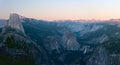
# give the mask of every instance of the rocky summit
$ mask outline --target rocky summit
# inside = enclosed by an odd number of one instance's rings
[[[11,13],[9,19],[7,20],[0,20],[0,45],[0,65],[120,65],[120,23],[118,20],[114,20],[100,21],[94,22],[88,21],[84,21],[84,22],[80,20],[76,22],[76,21],[67,20],[63,21],[54,21],[50,22],[42,20],[38,20],[31,18],[23,17],[15,13]]]
[[[9,27],[16,30],[17,31],[19,31],[24,34],[24,32],[25,34],[24,29],[22,25],[22,20],[21,20],[19,15],[14,13],[11,13],[7,24],[8,26]]]

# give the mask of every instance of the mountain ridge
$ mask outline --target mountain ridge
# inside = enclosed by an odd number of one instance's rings
[[[1,33],[0,38],[0,50],[5,48],[6,47],[7,49],[7,53],[9,52],[11,57],[17,57],[18,53],[13,51],[16,50],[24,55],[25,53],[29,58],[29,54],[26,53],[26,51],[29,52],[28,51],[32,52],[33,58],[32,62],[35,62],[35,65],[115,65],[113,64],[119,65],[119,59],[120,51],[119,53],[120,46],[119,42],[120,38],[120,28],[119,23],[108,21],[107,23],[106,21],[102,22],[91,22],[93,23],[85,22],[76,22],[72,21],[58,22],[50,22],[42,20],[38,20],[25,17],[26,18],[21,18],[20,16],[15,14],[15,17],[13,16],[10,22],[8,19],[8,23],[11,22],[16,24],[17,25],[11,24],[10,24],[6,27],[2,27],[2,29],[5,29],[4,33]],[[24,31],[26,36],[23,35],[23,33],[21,33],[21,29],[23,28]],[[23,49],[24,48],[28,50],[19,50],[15,48]],[[10,39],[13,42],[11,43],[10,44]],[[12,29],[9,29],[9,27],[11,28],[12,26]],[[17,55],[12,55],[15,53]],[[25,46],[24,46],[24,42],[25,42]],[[2,51],[6,51],[6,50],[2,50]],[[14,29],[16,30],[11,30]],[[25,64],[28,65],[30,64]]]

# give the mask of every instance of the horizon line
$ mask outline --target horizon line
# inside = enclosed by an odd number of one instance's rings
[[[95,18],[97,19],[93,18],[85,18],[73,19],[67,18],[69,19],[50,19],[52,20],[48,19],[45,19],[32,17],[22,15],[18,14],[20,16],[21,17],[34,19],[38,20],[51,21],[102,21],[115,20],[120,20],[120,18],[111,18],[103,19],[99,19]],[[18,13],[10,13],[8,17],[9,18],[0,18],[0,19],[9,20],[9,19],[10,14],[16,14]]]

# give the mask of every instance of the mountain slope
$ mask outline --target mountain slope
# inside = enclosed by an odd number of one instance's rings
[[[119,24],[118,19],[116,23],[114,19],[114,22],[110,20],[106,22],[91,22],[93,23],[85,22],[80,22],[68,21],[60,22],[62,21],[56,22],[50,22],[42,20],[38,20],[30,18],[22,17],[17,14],[11,14],[10,17],[10,19],[6,21],[7,23],[7,25],[0,27],[3,29],[1,34],[0,35],[0,62],[1,60],[0,64],[5,65],[5,64],[10,65],[119,65],[120,57],[120,43],[120,26],[119,28],[120,22]]]
[[[118,58],[114,58],[119,56],[119,37],[120,39],[119,32],[120,34],[119,30],[120,30],[119,26],[120,25],[110,21],[110,23],[108,22],[86,23],[76,22],[48,22],[39,20],[31,19],[27,18],[29,19],[24,19],[25,23],[24,21],[23,25],[27,35],[28,36],[34,41],[41,47],[47,52],[47,57],[48,55],[51,59],[53,63],[49,65],[60,65],[58,64],[67,65],[71,65],[69,64],[78,65],[113,65],[113,63],[114,63],[118,64],[119,60],[116,62],[112,60],[118,60],[116,59]],[[115,57],[111,57],[114,55],[115,55]],[[113,47],[117,46],[116,47],[116,48]],[[111,60],[109,60],[110,58]],[[30,31],[31,30],[33,31]],[[37,34],[34,34],[35,33]]]

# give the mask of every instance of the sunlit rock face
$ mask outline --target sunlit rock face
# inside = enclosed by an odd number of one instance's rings
[[[14,29],[23,33],[24,33],[24,31],[21,20],[18,14],[12,13],[11,13],[9,18],[8,25],[10,27],[13,29]]]

